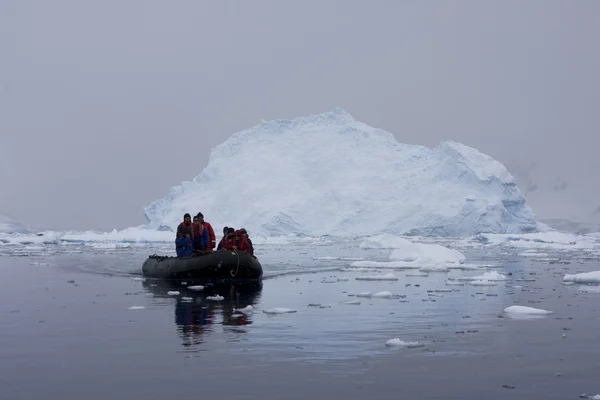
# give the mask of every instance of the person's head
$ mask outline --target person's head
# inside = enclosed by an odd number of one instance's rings
[[[184,216],[184,222],[187,224],[191,223],[191,217],[189,213],[185,213]]]
[[[199,224],[200,222],[198,217],[196,216],[194,216],[193,220],[194,224]]]
[[[233,235],[235,231],[235,229],[231,227],[229,227],[228,230],[228,236],[233,236]]]
[[[204,218],[202,213],[200,212],[195,216],[199,218],[199,222],[202,223],[204,222]]]
[[[241,234],[247,237],[248,235],[248,234],[245,228],[241,228],[240,230]]]
[[[227,227],[226,225],[223,229],[223,234],[226,235],[229,229],[228,225]]]
[[[242,236],[242,232],[239,230],[235,230],[234,232],[234,236],[237,240],[238,239]]]

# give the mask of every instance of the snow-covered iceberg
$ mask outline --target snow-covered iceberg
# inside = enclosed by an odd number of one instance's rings
[[[144,209],[149,229],[174,229],[185,213],[203,212],[207,221],[218,227],[229,225],[248,228],[253,235],[364,236],[383,233],[426,236],[464,236],[482,233],[520,233],[537,231],[536,217],[526,202],[513,177],[501,163],[474,149],[455,142],[443,142],[436,149],[398,143],[391,133],[371,127],[356,120],[344,110],[336,109],[323,114],[289,120],[273,120],[237,133],[212,150],[208,164],[196,178],[170,189],[166,196],[151,203]]]
[[[12,234],[17,233],[29,233],[32,232],[21,223],[14,219],[8,216],[0,214],[0,233]]]

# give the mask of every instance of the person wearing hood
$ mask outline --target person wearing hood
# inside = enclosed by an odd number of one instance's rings
[[[253,245],[251,239],[250,239],[246,229],[245,228],[241,228],[240,231],[242,235],[246,240],[247,241],[249,246],[249,250],[248,253],[252,256],[254,256],[254,250]]]
[[[179,225],[177,229],[176,240],[175,239],[177,257],[184,257],[193,253],[193,228],[190,214],[186,213],[184,216],[184,221]]]
[[[198,216],[195,216],[192,228],[193,250],[200,253],[208,252],[209,236],[208,230],[201,224]]]
[[[210,223],[206,222],[202,213],[200,212],[195,216],[198,217],[200,222],[207,230],[209,239],[208,244],[205,251],[208,252],[212,252],[214,248],[215,250],[216,244],[216,237],[213,228]]]
[[[224,244],[223,248],[230,251],[237,251],[249,253],[250,247],[246,239],[240,230],[236,230],[233,235],[233,239],[228,241]]]

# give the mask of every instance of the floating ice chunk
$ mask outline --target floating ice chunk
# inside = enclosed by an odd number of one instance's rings
[[[429,275],[425,273],[408,273],[404,275],[407,277],[428,277]]]
[[[447,266],[448,269],[467,270],[480,270],[490,266],[479,265],[475,264],[460,264],[458,265],[451,265]],[[496,267],[498,266],[493,266]]]
[[[600,283],[600,271],[593,271],[591,272],[567,275],[564,276],[563,281],[567,282],[582,283]]]
[[[361,301],[357,300],[353,300],[345,302],[345,304],[352,305],[360,305],[361,303]]]
[[[178,291],[169,291],[166,293],[170,296],[177,296],[181,293]]]
[[[496,271],[490,271],[492,272],[487,272],[481,275],[468,277],[461,277],[457,278],[457,280],[464,281],[479,281],[483,280],[488,281],[503,281],[507,279],[505,275],[497,273]]]
[[[451,286],[464,286],[464,283],[455,281],[447,280],[445,284]]]
[[[388,291],[381,291],[376,293],[371,297],[380,298],[390,298],[394,296],[393,293],[392,293]]]
[[[286,308],[273,308],[271,309],[263,310],[263,313],[270,314],[277,314],[292,313],[296,313],[297,311],[292,309]]]
[[[145,309],[145,306],[132,306],[127,309],[129,310],[141,310]]]
[[[204,286],[200,285],[196,285],[192,286],[188,286],[187,288],[194,291],[200,291],[204,289]]]
[[[376,281],[380,280],[391,281],[395,281],[399,279],[392,273],[391,273],[384,275],[364,276],[360,276],[355,278],[357,280],[361,280]]]
[[[145,279],[141,277],[133,277],[132,280],[135,281],[144,281]]]
[[[441,265],[434,265],[432,266],[426,266],[419,269],[421,273],[422,272],[449,272],[449,268],[447,266]]]
[[[504,312],[510,315],[515,316],[541,316],[551,314],[554,312],[547,310],[524,306],[513,305],[504,309]]]
[[[357,294],[356,293],[356,297],[363,297],[368,298],[372,297],[372,292],[362,292]]]
[[[325,256],[321,257],[313,257],[313,260],[321,260],[325,261],[332,260],[339,260],[340,258],[341,257],[329,256]]]
[[[408,240],[402,239],[403,243],[399,242],[400,246],[395,249],[390,256],[390,260],[398,260],[420,264],[421,266],[426,265],[435,265],[458,264],[464,263],[465,257],[463,254],[456,250],[452,249],[436,244],[415,243]]]
[[[467,282],[471,285],[476,286],[497,286],[497,284],[495,281],[483,280],[474,280]]]
[[[351,267],[360,268],[380,268],[385,269],[383,268],[393,269],[391,268],[397,269],[402,268],[409,269],[414,268],[416,269],[421,267],[421,265],[417,265],[412,263],[408,263],[404,261],[376,261],[365,260],[361,261],[356,261],[350,264]]]
[[[412,348],[423,347],[424,345],[423,343],[417,342],[405,342],[398,338],[394,338],[389,340],[384,344],[388,347],[399,347]]]
[[[213,296],[207,296],[206,299],[209,300],[216,301],[220,301],[224,299],[224,297],[219,295],[215,295]]]
[[[526,257],[548,257],[548,254],[543,252],[538,252],[531,250],[529,250],[518,254],[521,256]]]
[[[193,300],[193,298],[191,297],[182,297],[179,299],[183,302],[192,302]]]
[[[253,309],[252,305],[249,305],[244,308],[240,309],[236,309],[236,311],[246,314],[250,314],[254,312],[254,307]]]

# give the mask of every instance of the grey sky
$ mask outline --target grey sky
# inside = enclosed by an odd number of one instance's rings
[[[596,155],[600,142],[600,78],[600,2],[594,1],[366,1],[157,1],[2,0],[0,6],[0,213],[10,214],[30,226],[59,229],[117,229],[144,223],[142,207],[165,194],[170,187],[193,178],[205,167],[210,149],[233,133],[267,119],[303,116],[342,107],[364,123],[393,132],[399,141],[433,146],[450,138],[474,147],[521,171],[536,162],[544,177],[558,176],[579,191],[570,196],[590,208],[600,192],[595,174],[600,168]],[[543,195],[532,205],[548,215],[564,213],[565,204],[545,206]]]

